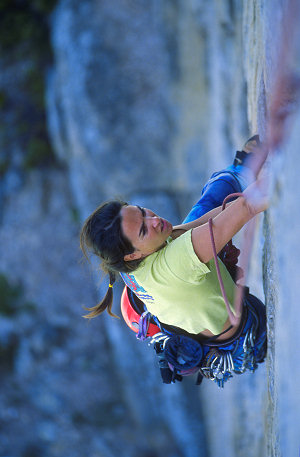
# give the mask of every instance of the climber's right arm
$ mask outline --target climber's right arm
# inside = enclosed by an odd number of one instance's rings
[[[253,217],[257,214],[267,209],[268,205],[268,201],[265,193],[265,189],[262,191],[260,183],[256,182],[247,188],[243,195],[229,205],[221,212],[212,219],[212,225],[214,238],[217,252],[219,252],[238,231]],[[192,241],[195,252],[200,260],[205,263],[213,258],[213,251],[210,236],[209,225],[207,223],[192,230]]]

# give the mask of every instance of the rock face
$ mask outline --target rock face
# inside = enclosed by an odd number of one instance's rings
[[[151,208],[174,222],[180,221],[198,197],[202,186],[211,173],[231,162],[233,155],[250,133],[259,132],[263,137],[276,69],[280,27],[284,13],[282,2],[267,0],[248,1],[142,0],[130,1],[60,0],[51,18],[51,40],[54,62],[47,79],[47,121],[54,150],[61,164],[59,169],[32,172],[6,195],[0,229],[1,250],[0,269],[13,283],[22,282],[25,300],[33,303],[0,320],[0,348],[6,350],[12,361],[1,381],[1,455],[57,457],[97,456],[168,457],[296,455],[298,443],[297,424],[300,397],[297,391],[299,357],[294,349],[299,327],[297,320],[297,216],[296,152],[299,144],[298,111],[292,119],[289,136],[275,156],[272,168],[272,207],[260,222],[252,252],[250,282],[252,292],[267,302],[269,346],[268,360],[256,373],[233,378],[223,391],[207,381],[199,388],[190,380],[170,386],[162,385],[152,350],[138,342],[123,322],[104,317],[87,324],[82,318],[82,305],[92,306],[106,291],[97,270],[90,274],[79,262],[78,234],[81,221],[102,201],[116,195]],[[114,312],[119,313],[120,283],[115,294]]]

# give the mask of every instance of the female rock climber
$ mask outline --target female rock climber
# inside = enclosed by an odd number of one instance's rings
[[[259,149],[259,137],[256,135],[247,141],[241,151],[237,151],[233,165],[212,175],[203,190],[200,199],[193,207],[181,225],[175,226],[149,209],[115,200],[104,203],[93,212],[84,223],[80,237],[81,248],[87,257],[89,250],[101,259],[101,265],[110,278],[108,290],[103,300],[96,306],[88,309],[89,313],[86,317],[91,318],[101,314],[106,308],[110,315],[115,316],[112,312],[113,285],[116,278],[116,272],[120,274],[125,283],[146,306],[147,310],[161,322],[180,329],[186,334],[200,339],[206,348],[202,362],[202,375],[215,380],[222,385],[234,372],[240,373],[248,369],[255,370],[257,362],[263,361],[266,349],[266,324],[264,306],[258,299],[249,293],[245,293],[243,310],[235,325],[231,325],[228,316],[217,276],[208,224],[208,220],[212,217],[213,233],[217,252],[221,251],[231,239],[248,221],[267,207],[266,198],[257,192],[258,186],[257,182],[251,183],[251,169],[247,166],[250,157]],[[224,263],[218,259],[228,301],[233,309],[236,284]],[[242,194],[227,205],[223,212],[221,205],[227,195],[238,192]],[[254,188],[256,198],[252,198]],[[221,357],[226,352],[226,359]]]

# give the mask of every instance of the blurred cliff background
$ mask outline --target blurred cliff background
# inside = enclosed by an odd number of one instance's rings
[[[139,342],[123,322],[105,316],[88,323],[82,319],[83,305],[92,306],[106,289],[106,279],[102,279],[96,263],[92,269],[81,260],[78,238],[81,223],[88,214],[104,200],[116,195],[151,208],[176,224],[182,219],[198,196],[203,184],[213,171],[231,163],[235,152],[252,133],[264,135],[273,80],[279,66],[278,51],[286,1],[274,0],[1,0],[0,5],[0,296],[0,457],[221,457],[296,456],[299,451],[300,388],[298,287],[299,243],[299,179],[296,171],[300,139],[300,114],[297,106],[286,139],[272,161],[271,209],[259,221],[251,258],[250,289],[266,302],[268,315],[269,349],[267,362],[255,373],[233,378],[222,391],[208,380],[198,387],[192,378],[168,387],[162,384],[152,349]],[[119,314],[120,285],[115,297],[114,311]],[[299,56],[296,51],[293,57],[294,71],[299,68]]]

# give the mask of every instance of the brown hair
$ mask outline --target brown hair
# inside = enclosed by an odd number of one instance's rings
[[[130,241],[126,238],[122,232],[121,225],[121,217],[120,212],[123,207],[129,204],[120,200],[113,200],[104,203],[97,208],[85,221],[80,234],[80,246],[86,258],[89,259],[89,252],[93,253],[101,259],[101,267],[105,273],[109,274],[109,286],[106,294],[102,301],[93,307],[87,309],[89,313],[82,317],[91,318],[98,316],[106,309],[111,316],[118,317],[111,311],[113,300],[113,285],[116,280],[116,274],[120,272],[130,272],[135,270],[143,259],[128,261],[123,260],[125,255],[134,252],[134,248]]]

